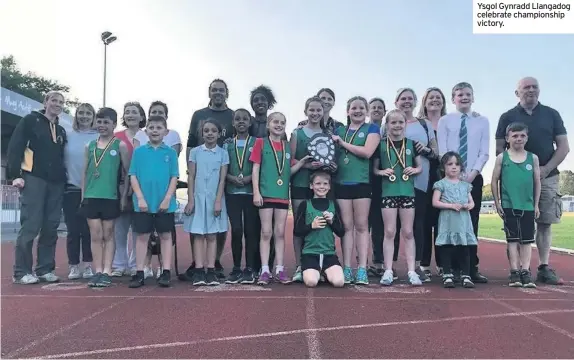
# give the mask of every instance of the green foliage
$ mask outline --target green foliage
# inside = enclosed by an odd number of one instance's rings
[[[15,92],[21,95],[37,101],[43,103],[45,95],[50,91],[57,91],[61,92],[69,97],[70,88],[53,80],[38,75],[32,72],[23,73],[18,67],[14,57],[11,55],[0,59],[1,71],[1,79],[2,87]],[[76,98],[72,99],[66,99],[66,103],[63,111],[70,114],[77,106],[81,102]]]

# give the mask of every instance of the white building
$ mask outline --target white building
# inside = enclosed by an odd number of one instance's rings
[[[561,197],[562,203],[562,211],[565,212],[574,212],[574,196],[572,195],[565,195]]]

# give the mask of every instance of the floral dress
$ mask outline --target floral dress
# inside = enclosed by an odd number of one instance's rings
[[[457,211],[449,209],[441,209],[438,222],[438,235],[436,241],[436,246],[449,245],[467,246],[468,245],[477,245],[477,239],[474,233],[469,210],[465,210]],[[444,178],[434,184],[433,189],[441,191],[441,196],[440,201],[444,203],[453,204],[467,204],[469,194],[472,188],[472,184],[462,181],[455,183]]]

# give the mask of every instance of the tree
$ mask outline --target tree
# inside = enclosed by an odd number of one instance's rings
[[[483,201],[490,201],[494,200],[493,195],[491,189],[491,184],[485,184],[482,189],[483,193],[482,198]]]
[[[573,172],[569,170],[563,170],[565,171],[561,171],[559,181],[559,193],[562,195],[574,195],[574,172]]]
[[[0,59],[1,71],[1,82],[3,87],[34,100],[43,103],[45,95],[50,91],[58,91],[68,95],[70,91],[69,87],[31,72],[23,73],[18,67],[14,57],[11,55]],[[72,100],[67,98],[63,112],[70,114],[71,110],[76,108],[80,104],[79,99],[75,98]]]

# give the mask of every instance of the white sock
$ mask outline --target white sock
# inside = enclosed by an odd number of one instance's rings
[[[269,266],[267,265],[262,265],[261,270],[262,275],[264,273],[270,273]]]
[[[276,268],[276,274],[277,274],[282,271],[284,271],[284,266],[282,265],[277,265]]]

